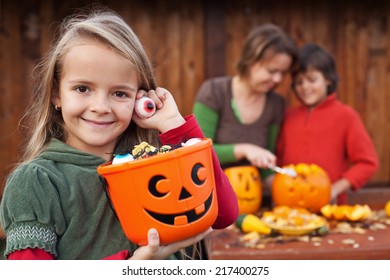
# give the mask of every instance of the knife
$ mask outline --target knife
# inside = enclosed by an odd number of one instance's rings
[[[295,178],[296,176],[297,178],[297,172],[294,170],[290,168],[282,168],[272,164],[268,164],[267,167],[272,170],[276,172],[281,174],[290,176]]]

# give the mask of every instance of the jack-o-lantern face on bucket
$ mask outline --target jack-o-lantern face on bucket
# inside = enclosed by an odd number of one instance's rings
[[[144,195],[141,203],[145,211],[154,219],[159,222],[169,225],[181,226],[189,224],[197,221],[209,211],[213,197],[212,189],[208,188],[206,184],[207,176],[207,170],[201,163],[197,163],[192,166],[188,166],[191,170],[186,170],[188,174],[187,179],[183,186],[179,187],[179,183],[177,176],[167,174],[165,175],[155,175],[149,180],[148,187],[148,191],[150,195]]]
[[[205,230],[213,224],[217,216],[217,206],[215,184],[210,148],[212,140],[204,140],[191,146],[180,148],[170,152],[148,158],[117,165],[103,165],[98,171],[107,181],[109,194],[116,212],[126,235],[130,240],[140,245],[147,245],[147,231],[151,228],[156,228],[160,236],[160,242],[164,244],[173,242],[187,238]]]
[[[294,178],[288,175],[276,174],[273,182],[272,191],[272,198],[275,206],[283,205],[293,207],[301,207],[306,208],[314,212],[320,212],[321,207],[329,203],[331,194],[331,182],[329,177],[323,169],[317,165],[313,164],[308,164],[300,163],[298,164],[285,166],[288,168],[295,170],[298,175]]]
[[[253,166],[240,166],[227,168],[224,171],[228,178],[236,194],[238,200],[239,212],[241,214],[252,214],[256,213],[259,209],[261,205],[262,199],[262,192],[261,187],[262,187],[260,174],[257,168]]]

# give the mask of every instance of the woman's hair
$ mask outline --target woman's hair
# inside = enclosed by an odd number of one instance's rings
[[[279,27],[271,23],[267,23],[253,29],[248,35],[244,43],[240,57],[236,67],[238,74],[242,77],[246,76],[250,67],[254,64],[263,59],[276,54],[283,53],[288,55],[292,58],[292,62],[290,69],[294,68],[297,61],[297,48],[294,41]]]
[[[59,94],[59,84],[63,70],[63,60],[69,49],[81,40],[94,40],[104,44],[128,60],[138,75],[140,88],[147,90],[155,89],[155,80],[151,64],[143,47],[135,33],[119,15],[108,9],[100,8],[87,13],[82,11],[64,19],[57,31],[57,39],[53,41],[51,49],[42,59],[35,69],[37,73],[32,102],[22,121],[27,121],[27,125],[23,127],[27,130],[27,141],[22,162],[30,161],[39,155],[53,137],[66,143],[67,135],[61,113],[55,109],[51,101],[52,97]],[[132,121],[118,141],[117,146],[130,148],[144,140],[157,145],[156,132],[140,128]]]
[[[309,43],[301,47],[299,51],[299,64],[297,68],[292,72],[293,82],[292,86],[294,87],[294,82],[298,74],[314,69],[320,72],[324,75],[325,79],[329,81],[330,83],[327,88],[327,93],[328,95],[332,93],[336,90],[338,82],[338,76],[334,59],[332,57],[325,49],[313,43]]]

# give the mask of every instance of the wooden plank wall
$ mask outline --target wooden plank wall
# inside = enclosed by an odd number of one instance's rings
[[[128,21],[143,42],[156,68],[156,74],[159,85],[168,88],[174,95],[183,114],[189,114],[198,88],[204,79],[219,75],[234,74],[234,68],[243,40],[250,29],[261,23],[272,22],[281,26],[301,45],[307,42],[316,42],[327,48],[335,56],[340,77],[339,94],[340,99],[358,110],[373,140],[381,161],[381,167],[371,182],[390,182],[390,115],[389,110],[390,102],[390,4],[386,1],[328,1],[290,0],[269,1],[235,0],[195,1],[163,0],[125,1],[117,0],[95,1],[66,0],[62,1],[48,0],[0,0],[0,125],[2,132],[0,136],[0,182],[3,182],[12,164],[16,162],[21,148],[21,136],[17,129],[18,122],[31,97],[31,74],[36,61],[49,47],[56,25],[63,17],[92,2],[99,2],[114,9]],[[280,93],[285,96],[290,106],[296,106],[297,102],[291,91],[288,76],[279,89]]]

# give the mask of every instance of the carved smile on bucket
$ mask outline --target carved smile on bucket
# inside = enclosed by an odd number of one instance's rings
[[[213,196],[212,195],[212,191],[210,195],[207,199],[203,204],[195,208],[196,209],[189,210],[185,212],[173,214],[164,214],[158,213],[145,209],[148,214],[156,220],[163,223],[176,226],[185,225],[193,222],[198,220],[206,214],[209,210],[212,203]]]

